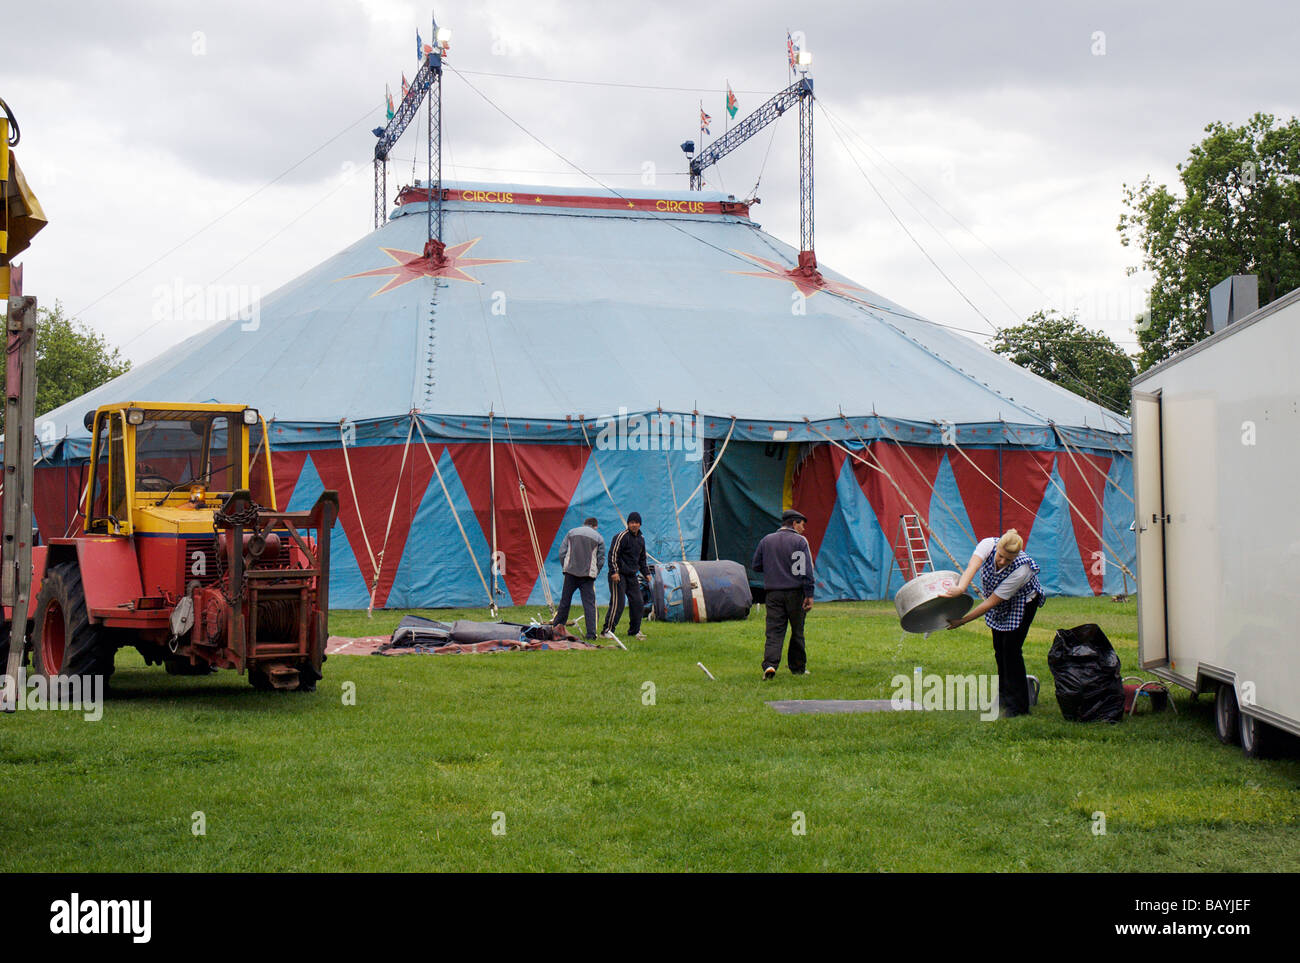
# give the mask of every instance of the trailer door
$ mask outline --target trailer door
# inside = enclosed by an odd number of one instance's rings
[[[1139,662],[1143,669],[1168,664],[1165,568],[1165,524],[1160,394],[1134,391],[1132,395],[1132,421],[1134,452],[1135,512],[1138,571]]]

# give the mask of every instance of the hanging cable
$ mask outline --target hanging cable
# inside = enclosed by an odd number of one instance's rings
[[[1105,522],[1119,543],[1123,544],[1123,536],[1118,527],[1106,511],[1104,505],[1104,499],[1093,490],[1090,484],[1088,489],[1099,509]],[[1066,450],[1076,471],[1082,480],[1084,476],[1078,460],[1066,444]],[[1081,451],[1080,456],[1085,464],[1100,472],[1099,468],[1086,456]],[[1064,443],[1064,439],[1058,430],[1057,437]],[[1108,474],[1103,474],[1103,478],[1108,478]]]
[[[709,487],[705,486],[704,491],[705,511],[709,521],[709,532],[713,546],[713,558],[718,560],[719,556],[716,537],[716,531]]]
[[[1007,260],[982,238],[962,222],[902,169],[892,162],[884,152],[870,142],[841,119],[837,118],[842,128],[860,144],[876,153],[892,168],[896,171],[959,227],[976,240],[1022,280],[1045,298],[1050,298],[1046,292]],[[830,114],[830,109],[823,98],[821,104],[823,110]]]
[[[732,416],[732,421],[724,441],[722,448],[709,468],[705,473],[701,481],[677,510],[677,515],[681,513],[705,484],[712,473],[721,462],[733,433],[736,425],[736,417]]]
[[[542,583],[545,600],[553,617],[556,610],[545,569],[526,487],[521,478],[519,485],[521,500],[524,510],[525,519],[535,560]]]
[[[349,458],[347,439],[344,430],[346,419],[341,419],[339,423],[341,442],[347,476],[365,548],[372,568],[376,566],[375,556],[366,531],[364,516],[357,495]]]
[[[844,452],[856,461],[883,474],[922,524],[944,552],[959,570],[962,566],[929,524],[924,513],[920,512],[906,493],[868,448],[863,449],[864,454],[868,454],[875,460],[874,464],[845,446],[820,429],[806,417],[805,422],[810,429],[819,434],[834,446]]]
[[[611,504],[614,508],[622,526],[626,527],[625,517],[619,508],[609,488],[600,465],[598,457],[588,435],[585,425],[585,418],[579,417],[578,421],[585,441],[590,449],[592,459],[596,467],[597,473],[603,488]]]
[[[400,495],[402,479],[409,452],[415,420],[414,412],[411,412],[408,433],[403,447],[402,458],[395,485],[395,489],[380,551],[374,560],[374,571],[367,611],[368,619],[372,615],[375,599],[383,565],[386,548]],[[358,515],[361,516],[360,507],[358,503]]]
[[[766,149],[755,184],[750,194],[750,200],[757,200],[757,192],[769,158],[774,141],[777,128],[781,125],[779,119],[772,124],[772,131],[769,139],[769,143]]]
[[[433,467],[435,475],[443,492],[446,502],[457,525],[471,560],[489,601],[489,609],[493,618],[497,617],[498,612],[495,599],[475,555],[466,530],[462,522],[440,470],[437,460],[434,456],[417,416],[413,412],[412,419],[419,433],[421,441]]]
[[[906,226],[862,167],[849,149],[835,123],[818,102],[818,105],[831,128],[836,134],[849,157],[864,179],[899,226],[926,259],[952,288],[996,334],[1000,330],[975,304],[944,270]]]
[[[1069,497],[1063,486],[1056,481],[1051,472],[1045,470],[1036,458],[1033,462],[1046,477],[1048,481],[1061,495],[1071,510],[1097,539],[1104,552],[1108,553],[1124,573],[1136,581],[1136,577],[1106,542],[1102,536]]]
[[[818,100],[818,106],[835,133],[846,153],[865,181],[899,226],[926,259],[953,289],[990,328],[994,334],[1002,334],[1002,329],[987,317],[935,260],[893,209],[849,148],[838,126]],[[1065,373],[1072,382],[1083,388],[1082,392],[1075,391],[1104,409],[1109,405],[1114,411],[1124,406],[1106,397],[1071,370],[1066,369]],[[1027,351],[1040,361],[1044,360],[1033,351]]]
[[[1132,504],[1136,504],[1134,498],[1127,493],[1120,485],[1111,479],[1108,472],[1104,472],[1097,466],[1085,458],[1085,463],[1105,479],[1105,482],[1111,485],[1125,498]],[[1054,425],[1053,427],[1057,437],[1068,452],[1071,451],[1071,446],[1060,428]],[[1119,454],[1118,449],[1107,449],[1114,453]]]
[[[998,491],[1008,497],[1027,513],[1030,519],[1034,519],[1038,516],[1035,510],[1030,509],[981,469],[979,465],[972,460],[956,442],[955,438],[948,446],[955,450],[982,476]],[[941,422],[935,420],[934,424],[942,426]]]
[[[374,113],[374,107],[368,107],[362,115],[292,165],[258,188],[221,214],[209,221],[197,230],[141,268],[75,312],[74,315],[82,315],[101,301],[144,273],[246,204],[265,190],[278,182],[334,142],[368,119]]]
[[[877,421],[880,428],[895,445],[907,460],[920,479],[927,484],[933,496],[939,499],[940,503],[963,531],[963,534],[969,534],[974,543],[978,543],[979,539],[969,524],[960,517],[938,491],[936,484],[931,484],[904,446],[889,431],[883,420],[878,418]],[[849,420],[841,412],[841,417],[854,433],[865,448],[866,442]]]
[[[591,460],[595,466],[604,491],[620,520],[621,526],[626,527],[626,519],[613,496],[600,465],[599,458],[586,430],[584,417],[578,416],[578,421],[585,441],[591,453]],[[656,564],[662,564],[647,548],[647,558]]]
[[[670,490],[674,507],[674,517],[679,537],[679,544],[682,562],[686,561],[686,555],[684,547],[684,539],[680,519],[680,511],[675,492],[675,484],[669,452],[664,450],[666,470],[670,484]],[[662,418],[662,411],[659,416]]]

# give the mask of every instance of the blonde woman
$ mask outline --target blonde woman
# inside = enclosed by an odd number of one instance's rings
[[[992,632],[999,679],[999,689],[1002,715],[1009,717],[1029,713],[1028,683],[1022,651],[1022,647],[1035,614],[1047,597],[1038,580],[1039,564],[1024,551],[1023,539],[1013,527],[998,539],[986,538],[978,544],[958,584],[944,594],[955,597],[965,593],[976,573],[980,574],[984,599],[963,618],[949,621],[949,628],[956,628],[983,615]]]

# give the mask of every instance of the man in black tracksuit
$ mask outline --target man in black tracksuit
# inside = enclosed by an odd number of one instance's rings
[[[614,538],[609,553],[609,576],[610,602],[602,634],[612,639],[623,608],[625,597],[629,615],[629,633],[643,641],[646,637],[640,632],[644,597],[637,577],[642,574],[649,584],[650,572],[647,564],[644,538],[640,533],[641,517],[637,511],[628,514],[626,528]]]
[[[806,517],[793,509],[783,512],[781,529],[764,537],[757,547],[751,567],[763,574],[766,606],[766,643],[763,661],[763,679],[773,678],[780,663],[787,625],[791,628],[787,663],[792,673],[798,675],[806,674],[806,654],[804,634],[805,614],[812,608],[815,583],[811,549],[803,533],[806,523]]]

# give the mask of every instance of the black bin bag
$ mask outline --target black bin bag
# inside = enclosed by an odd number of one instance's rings
[[[1057,702],[1066,720],[1084,722],[1099,721],[1120,722],[1124,713],[1124,697],[1120,661],[1108,639],[1097,624],[1085,624],[1074,628],[1058,630],[1048,654],[1048,665],[1054,679]]]

